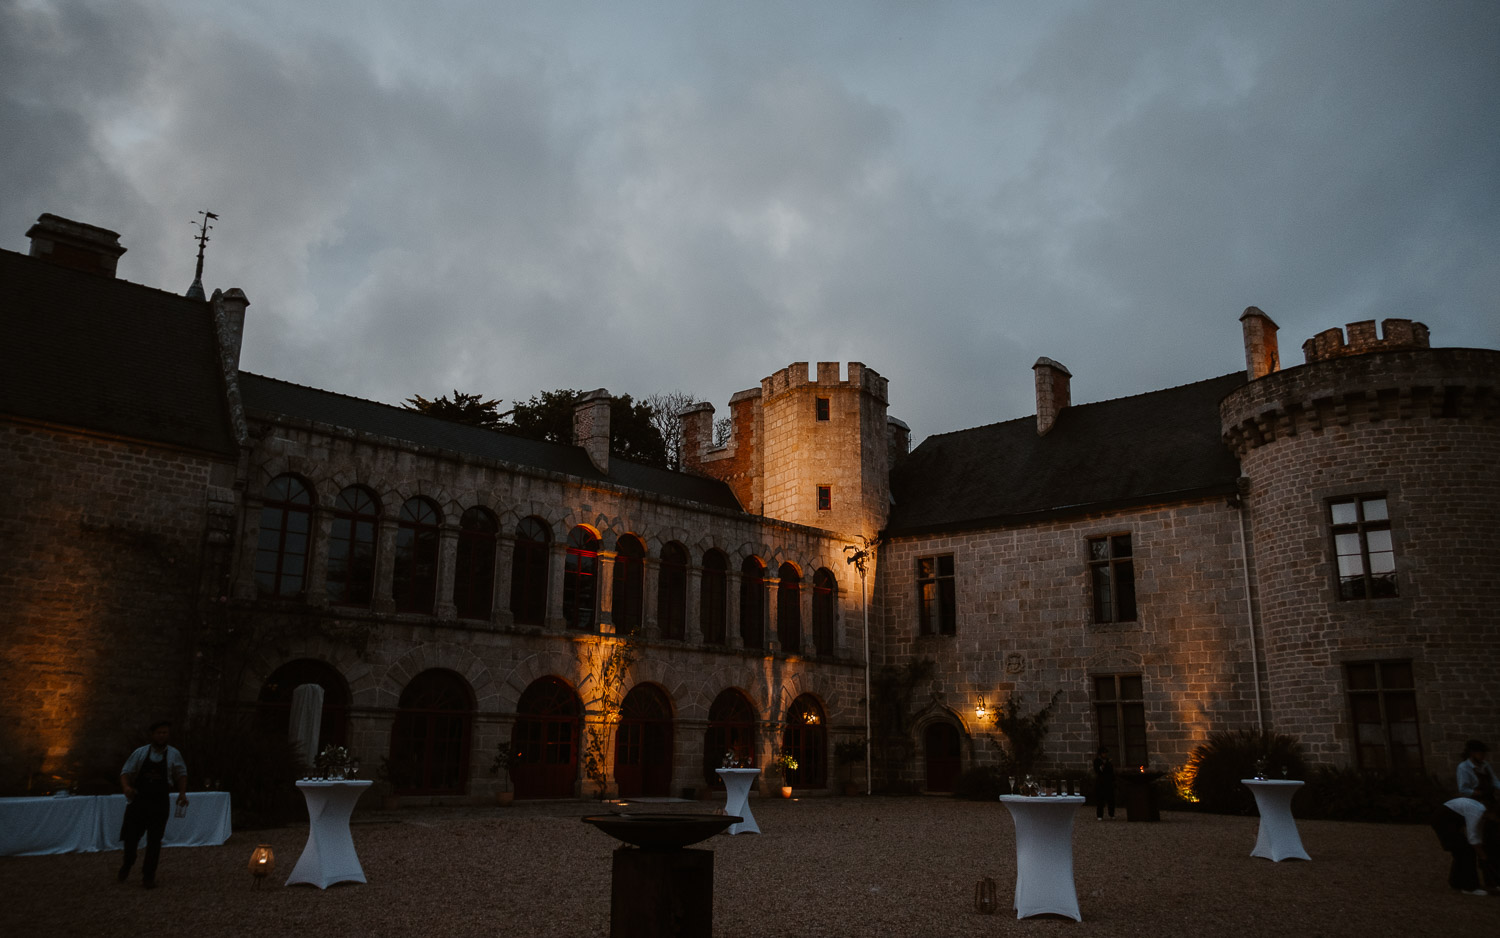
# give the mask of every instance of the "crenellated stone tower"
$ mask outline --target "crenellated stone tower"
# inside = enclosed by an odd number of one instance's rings
[[[815,378],[809,378],[807,362],[797,362],[763,379],[760,388],[738,392],[730,401],[732,431],[723,446],[713,446],[714,407],[702,402],[683,412],[683,469],[727,481],[747,511],[782,520],[872,539],[884,525],[889,511],[889,472],[893,447],[904,448],[905,425],[887,416],[888,392],[886,379],[857,361],[848,363],[846,377],[841,380],[838,362],[817,362]]]

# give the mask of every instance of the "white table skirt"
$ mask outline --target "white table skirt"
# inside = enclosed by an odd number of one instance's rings
[[[1072,835],[1077,808],[1086,801],[1080,796],[1033,797],[1005,795],[1000,797],[1012,816],[1016,830],[1017,875],[1014,904],[1018,919],[1035,915],[1054,914],[1081,921],[1073,873]]]
[[[1302,844],[1290,807],[1293,796],[1305,782],[1298,780],[1256,779],[1241,779],[1242,783],[1253,792],[1260,815],[1257,842],[1250,856],[1266,858],[1276,862],[1288,859],[1311,860]]]
[[[720,768],[715,771],[724,781],[726,789],[726,815],[743,817],[743,821],[732,825],[727,829],[728,834],[761,833],[760,829],[750,810],[748,799],[749,788],[761,770],[755,768]]]
[[[288,879],[286,884],[307,883],[323,889],[340,882],[367,882],[353,844],[348,822],[356,802],[366,789],[373,784],[370,780],[344,781],[303,780],[295,783],[304,796],[309,811],[309,835],[305,847]]]
[[[19,856],[120,850],[123,846],[119,836],[126,805],[124,795],[106,796],[0,798],[0,855]],[[190,805],[185,818],[169,817],[163,840],[163,846],[196,846],[222,844],[229,838],[231,831],[231,799],[227,792],[189,792]]]

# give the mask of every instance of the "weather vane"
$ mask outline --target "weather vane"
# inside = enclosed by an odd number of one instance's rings
[[[205,296],[201,281],[203,271],[205,250],[209,238],[207,232],[213,228],[209,221],[218,219],[218,215],[210,211],[203,210],[197,213],[202,217],[189,223],[199,227],[197,239],[199,243],[195,278],[187,294],[190,298],[204,299]]]

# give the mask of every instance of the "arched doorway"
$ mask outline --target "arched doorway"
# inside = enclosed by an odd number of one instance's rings
[[[632,689],[624,699],[616,738],[614,771],[620,797],[664,797],[670,795],[672,777],[674,736],[671,704],[664,692],[653,684],[641,684]]]
[[[462,794],[466,789],[471,724],[474,707],[473,695],[466,681],[454,671],[434,668],[418,673],[404,688],[399,699],[397,716],[392,731],[391,756],[393,786],[397,793],[420,794]]]
[[[923,741],[925,757],[925,789],[930,792],[953,792],[961,770],[962,749],[959,731],[951,724],[944,722],[935,722],[928,725],[923,731]]]
[[[742,766],[754,766],[756,759],[756,714],[753,706],[742,692],[728,688],[716,697],[709,710],[709,720],[704,739],[704,780],[710,787],[723,788],[723,782],[716,772],[723,764],[727,752]]]
[[[512,774],[517,798],[574,797],[577,777],[579,729],[581,706],[578,696],[569,685],[556,677],[543,677],[532,683],[522,695],[517,706],[517,718],[511,742],[521,756],[521,764]]]
[[[782,750],[797,760],[798,768],[786,771],[784,784],[797,788],[819,789],[827,787],[827,741],[826,722],[821,706],[813,695],[805,694],[798,697],[788,710],[782,740]]]
[[[324,696],[318,750],[330,745],[345,746],[348,738],[348,713],[350,697],[347,685],[342,676],[331,664],[315,659],[298,659],[279,666],[263,683],[256,705],[256,726],[264,733],[281,738],[288,737],[293,694],[297,686],[315,684],[323,688]],[[318,753],[309,753],[309,762]]]

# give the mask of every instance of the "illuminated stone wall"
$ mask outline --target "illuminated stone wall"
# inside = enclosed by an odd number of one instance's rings
[[[117,787],[119,767],[155,719],[172,719],[181,726],[187,714],[201,613],[198,597],[213,572],[205,568],[205,538],[211,527],[210,508],[232,478],[232,468],[186,454],[30,426],[0,423],[0,487],[7,510],[0,515],[0,711],[7,715],[0,733],[0,794],[44,793],[55,785],[93,783]]]
[[[1500,737],[1500,712],[1493,695],[1500,666],[1500,566],[1493,544],[1500,517],[1500,351],[1415,348],[1333,358],[1271,374],[1229,395],[1221,409],[1226,435],[1252,484],[1248,502],[1256,534],[1258,597],[1264,615],[1270,707],[1278,729],[1298,735],[1317,760],[1350,765],[1353,755],[1344,665],[1357,661],[1410,660],[1414,668],[1425,769],[1445,776],[1457,760],[1464,739]],[[1327,505],[1330,499],[1383,493],[1389,503],[1399,596],[1368,600],[1338,600]],[[1373,328],[1361,331],[1368,346]]]

